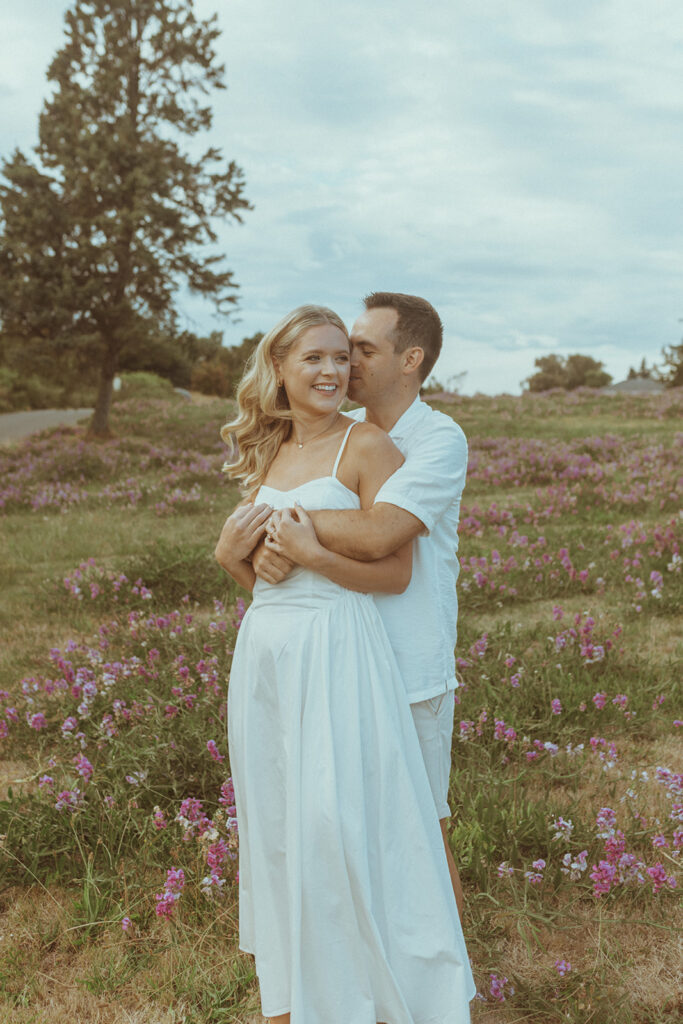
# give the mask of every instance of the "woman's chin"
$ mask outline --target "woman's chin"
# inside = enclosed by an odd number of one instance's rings
[[[346,392],[339,388],[333,392],[324,393],[314,392],[306,406],[311,412],[315,412],[322,415],[335,412],[339,407],[345,398]]]

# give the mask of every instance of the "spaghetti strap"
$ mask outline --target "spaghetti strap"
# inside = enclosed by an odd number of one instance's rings
[[[346,431],[337,454],[331,475],[334,478],[336,478],[338,469],[351,429],[355,426],[358,421],[353,420]]]

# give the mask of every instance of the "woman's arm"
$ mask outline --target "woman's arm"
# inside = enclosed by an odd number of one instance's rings
[[[226,520],[223,527],[214,552],[218,562],[233,578],[241,586],[248,590],[253,590],[255,579],[255,573],[251,564],[247,559],[254,547],[265,531],[266,523],[272,512],[271,507],[265,504],[254,505],[248,500],[239,505]]]
[[[326,549],[318,541],[312,521],[301,505],[275,514],[274,533],[266,538],[265,546],[299,565],[321,574],[348,589],[368,593],[402,593],[408,586],[412,572],[412,543],[404,544],[398,551],[381,559],[368,562],[354,560]]]

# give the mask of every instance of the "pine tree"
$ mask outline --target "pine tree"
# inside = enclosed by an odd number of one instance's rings
[[[658,378],[665,383],[667,387],[679,387],[683,386],[683,341],[677,345],[667,346],[662,350],[663,366],[658,369]]]
[[[211,148],[194,157],[180,145],[212,126],[212,111],[205,99],[210,90],[224,88],[224,67],[217,62],[214,44],[219,34],[215,16],[204,21],[195,17],[193,0],[76,0],[65,16],[66,42],[53,59],[46,76],[55,87],[40,116],[36,166],[18,150],[2,166],[7,184],[0,185],[0,312],[4,336],[40,345],[56,358],[63,352],[99,369],[99,389],[90,432],[106,435],[113,383],[122,352],[175,325],[174,294],[184,281],[192,291],[212,298],[219,311],[227,312],[236,299],[232,272],[221,268],[222,256],[201,249],[216,240],[213,218],[241,219],[241,211],[251,208],[243,195],[243,173],[234,162],[225,163],[219,150]]]

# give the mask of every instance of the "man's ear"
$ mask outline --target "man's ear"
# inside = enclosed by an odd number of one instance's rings
[[[415,373],[424,361],[424,350],[420,347],[416,346],[406,350],[402,353],[403,357],[403,373],[408,374]]]

